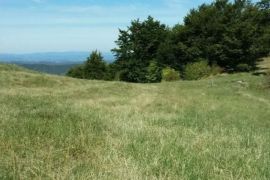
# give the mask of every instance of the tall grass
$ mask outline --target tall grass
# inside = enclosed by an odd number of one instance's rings
[[[270,119],[270,91],[263,89],[264,77],[240,74],[215,77],[213,80],[205,80],[190,82],[179,82],[155,84],[130,84],[118,82],[87,81],[28,72],[21,69],[10,69],[1,65],[0,70],[0,179],[270,179]]]

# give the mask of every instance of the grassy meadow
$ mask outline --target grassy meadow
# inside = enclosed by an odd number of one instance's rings
[[[198,81],[192,81],[166,82],[158,84],[132,84],[120,82],[90,81],[42,74],[14,66],[0,64],[0,179],[126,179],[244,179],[257,180],[270,179],[270,90],[265,88],[263,76],[256,76],[246,73],[229,75],[225,74]]]

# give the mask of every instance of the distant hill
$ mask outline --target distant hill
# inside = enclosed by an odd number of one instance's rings
[[[5,62],[19,64],[79,64],[86,60],[87,57],[89,56],[90,52],[48,52],[44,53],[39,53],[19,54],[0,54],[0,62]],[[104,52],[106,53],[102,53],[104,58],[107,62],[111,62],[115,60],[111,52],[108,53]]]
[[[19,65],[32,70],[46,73],[60,75],[65,75],[70,68],[75,66],[79,64],[19,64]]]
[[[19,54],[0,54],[0,62],[15,64],[25,67],[29,69],[41,72],[43,72],[51,74],[64,75],[70,68],[79,64],[82,64],[86,59],[89,56],[90,52],[49,52],[45,53],[41,53]],[[114,61],[114,56],[110,53],[102,53],[104,58],[107,62],[111,62]]]

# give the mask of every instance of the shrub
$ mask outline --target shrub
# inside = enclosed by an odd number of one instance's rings
[[[119,80],[120,79],[122,81],[137,83],[146,83],[147,81],[146,77],[147,73],[147,66],[144,65],[137,61],[131,61],[127,63],[126,63],[124,68],[120,70]]]
[[[252,70],[252,67],[247,64],[239,64],[236,66],[236,70],[240,72],[248,72]]]
[[[151,62],[150,63],[150,64],[147,69],[147,73],[146,78],[148,83],[155,83],[160,82],[162,78],[161,69],[157,64],[157,62],[153,61]]]
[[[121,81],[121,77],[122,71],[117,71],[119,72],[116,72],[114,76],[113,81]]]
[[[104,80],[111,81],[115,80],[119,80],[119,78],[117,79],[115,79],[116,75],[118,71],[116,65],[112,63],[113,64],[106,64],[106,73],[104,79]]]
[[[211,68],[211,75],[216,75],[220,74],[225,70],[223,69],[217,65],[213,65]]]
[[[84,69],[83,65],[79,65],[79,66],[72,67],[71,70],[70,68],[66,75],[70,77],[82,79],[84,78]]]
[[[211,73],[211,68],[208,64],[206,60],[199,59],[201,60],[195,63],[187,64],[184,70],[184,78],[187,80],[197,80],[202,78],[205,77],[209,76]]]
[[[167,67],[163,69],[162,72],[162,80],[167,81],[175,81],[180,80],[180,73],[174,69],[170,68],[171,67]]]

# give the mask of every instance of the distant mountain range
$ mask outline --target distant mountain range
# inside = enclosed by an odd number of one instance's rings
[[[72,67],[83,63],[87,58],[90,54],[90,52],[49,52],[45,53],[41,53],[21,54],[0,54],[0,62],[7,63],[17,64],[26,68],[41,72],[52,74],[63,75]],[[114,56],[110,53],[102,53],[103,56],[106,62],[113,62],[114,60]]]
[[[44,53],[39,53],[19,54],[0,54],[0,62],[12,63],[21,64],[80,64],[85,61],[88,56],[89,56],[90,52],[48,52]],[[104,58],[107,62],[111,62],[114,61],[114,56],[110,53],[102,53],[102,54]]]
[[[17,64],[19,65],[28,69],[29,69],[40,72],[45,73],[59,75],[65,75],[68,71],[70,69],[73,67],[79,65],[77,64]]]

